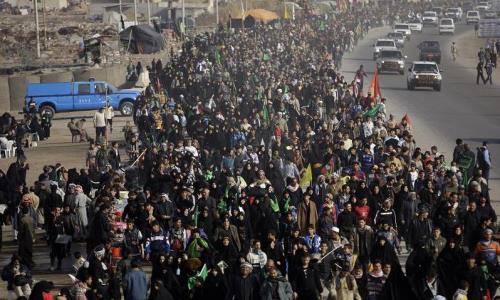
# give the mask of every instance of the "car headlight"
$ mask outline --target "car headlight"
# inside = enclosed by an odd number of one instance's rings
[[[415,75],[415,79],[418,79],[419,77],[419,75]]]
[[[375,50],[376,54],[377,53],[381,50],[377,48]]]
[[[379,62],[382,64],[384,64],[385,63],[383,59],[382,61]]]
[[[399,61],[399,65],[402,66],[404,65],[404,62],[403,61]]]

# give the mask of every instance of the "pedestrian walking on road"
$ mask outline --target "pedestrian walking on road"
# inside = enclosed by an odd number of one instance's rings
[[[451,50],[451,54],[454,62],[455,60],[456,62],[456,58],[458,54],[458,50],[455,44],[455,42],[452,42]]]
[[[100,139],[104,139],[106,136],[106,116],[104,112],[104,108],[101,108],[95,113],[94,118],[94,124],[96,131],[96,141],[100,141]]]
[[[484,141],[482,147],[477,148],[477,158],[478,168],[483,171],[482,172],[483,176],[487,181],[489,180],[489,176],[491,165],[491,158],[489,150],[487,141]]]
[[[491,86],[493,84],[492,81],[493,63],[490,61],[489,60],[486,64],[485,68],[487,77],[486,78],[484,81],[484,85],[485,84],[489,82]]]
[[[476,68],[477,71],[476,84],[480,85],[479,84],[480,77],[484,84],[485,82],[485,80],[483,70],[483,63],[480,61],[479,61]]]
[[[111,103],[108,102],[105,108],[105,111],[106,123],[109,127],[110,131],[111,134],[113,130],[113,125],[114,111],[112,106]]]

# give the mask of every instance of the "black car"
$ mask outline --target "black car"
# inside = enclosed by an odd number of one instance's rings
[[[433,61],[439,64],[440,64],[441,60],[441,54],[440,45],[438,41],[423,41],[417,46],[420,51],[419,61]]]

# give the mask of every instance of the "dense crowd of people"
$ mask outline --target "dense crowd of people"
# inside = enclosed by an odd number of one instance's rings
[[[26,187],[27,158],[22,154],[0,178],[5,221],[12,223],[19,250],[1,273],[12,299],[45,299],[54,287],[45,279],[32,286],[34,229],[43,226],[50,249],[51,270],[61,270],[74,243],[86,242],[86,253],[74,252],[74,286],[61,290],[60,299],[273,299],[487,299],[492,299],[497,288],[499,244],[493,239],[497,215],[490,203],[488,183],[491,160],[486,142],[475,153],[460,138],[448,162],[435,146],[428,151],[415,144],[411,119],[386,114],[386,101],[364,93],[366,74],[362,65],[351,80],[338,71],[342,57],[388,12],[409,14],[399,6],[388,8],[352,8],[335,16],[306,18],[293,22],[257,26],[234,33],[222,30],[186,41],[178,54],[166,64],[156,60],[148,68],[152,83],[134,106],[134,120],[123,127],[127,158],[121,158],[119,144],[96,139],[88,150],[85,170],[67,169],[60,165],[46,166],[33,188]],[[404,252],[410,253],[403,272],[398,255]],[[103,137],[109,126],[104,120],[95,133]],[[141,269],[144,264],[152,264],[150,277]]]

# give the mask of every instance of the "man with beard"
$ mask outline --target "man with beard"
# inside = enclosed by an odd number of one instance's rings
[[[293,291],[291,286],[289,282],[283,277],[278,277],[278,270],[275,268],[271,268],[268,272],[268,277],[264,281],[261,286],[260,293],[261,299],[266,300],[289,300],[293,298]]]
[[[259,300],[259,290],[260,290],[258,281],[255,275],[251,274],[253,269],[251,264],[247,262],[243,262],[240,267],[240,274],[234,276],[231,281],[230,286],[230,291],[227,299],[242,300]]]

